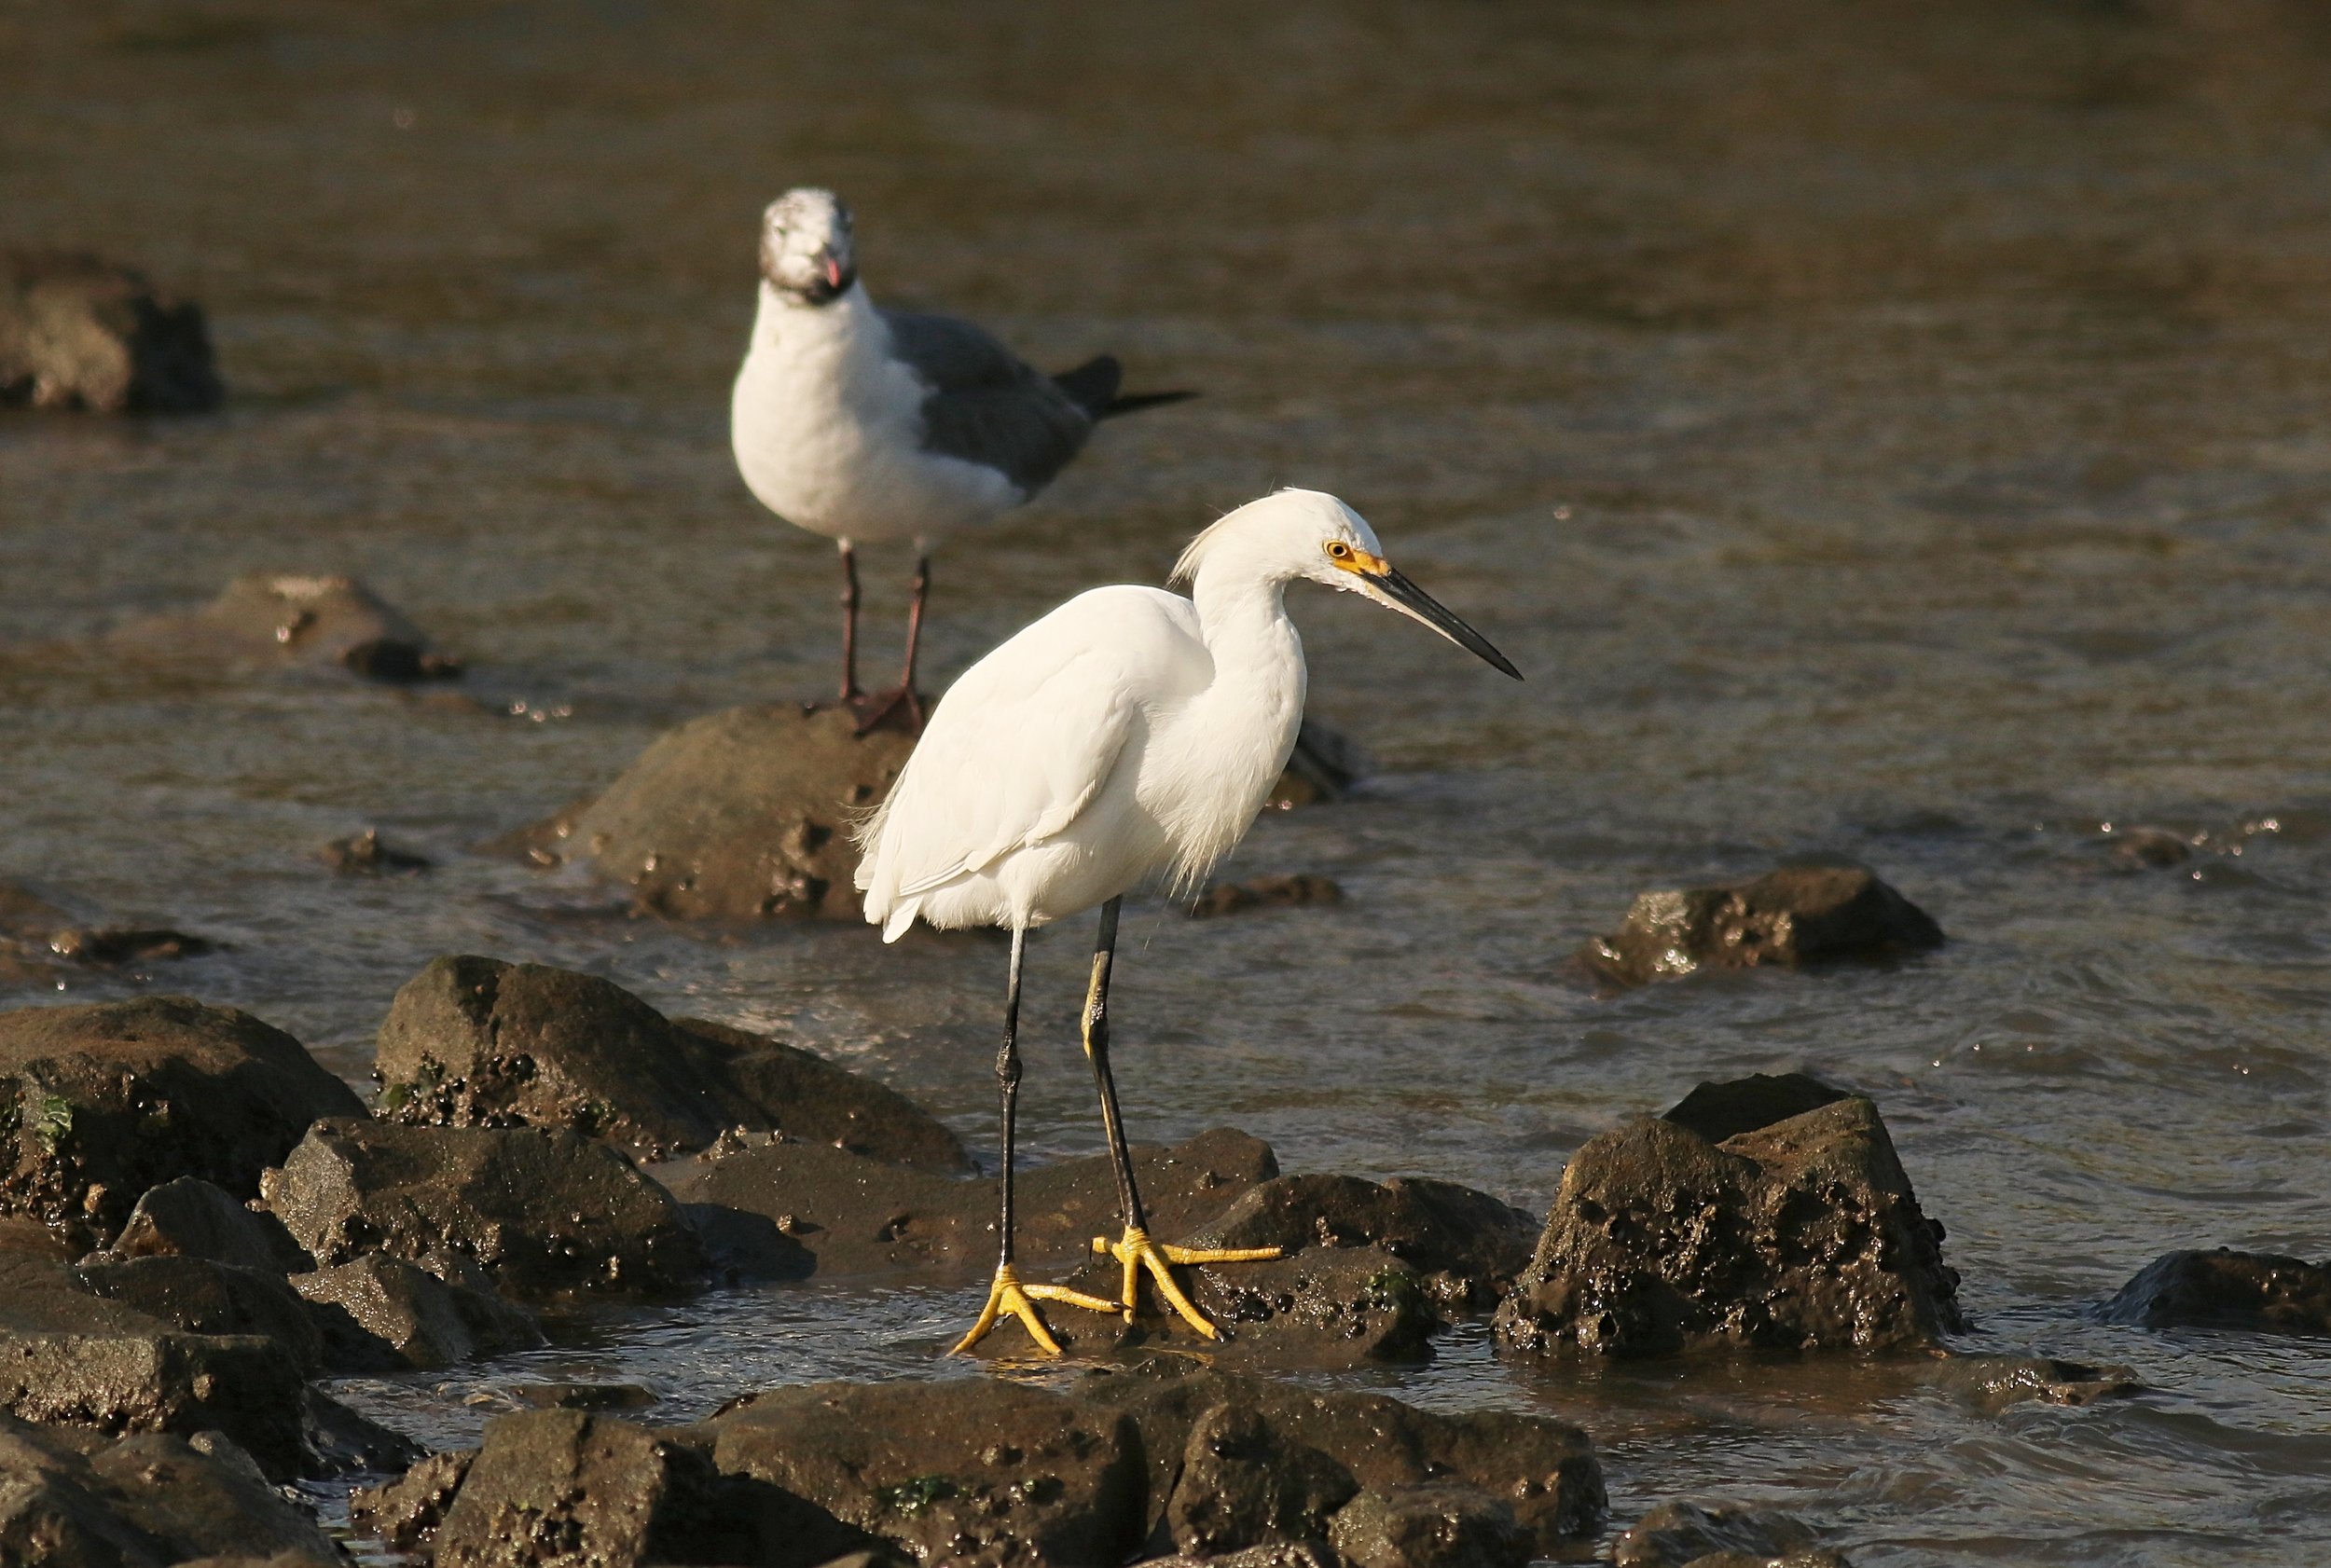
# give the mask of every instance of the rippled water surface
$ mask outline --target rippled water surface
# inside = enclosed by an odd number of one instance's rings
[[[683,928],[603,913],[589,894],[460,851],[606,782],[660,729],[697,711],[823,689],[834,645],[830,547],[760,515],[725,453],[724,396],[751,310],[755,213],[787,184],[830,182],[851,197],[876,297],[974,312],[1046,364],[1114,349],[1140,385],[1203,388],[1202,401],[1110,427],[1041,505],[939,557],[934,653],[945,673],[1083,585],[1158,579],[1196,526],[1276,483],[1332,488],[1371,516],[1398,559],[1530,672],[1519,688],[1365,605],[1299,593],[1317,713],[1357,736],[1381,765],[1359,799],[1262,821],[1235,866],[1335,876],[1345,905],[1195,924],[1152,902],[1130,914],[1119,992],[1127,1115],[1154,1138],[1232,1121],[1272,1140],[1288,1168],[1445,1176],[1542,1206],[1579,1141],[1713,1075],[1800,1067],[1875,1095],[1965,1284],[1973,1347],[2125,1362],[2156,1392],[2113,1406],[1977,1411],[1896,1366],[1841,1360],[1587,1369],[1510,1366],[1469,1328],[1428,1369],[1353,1375],[1428,1403],[1545,1409],[1584,1423],[1605,1450],[1619,1521],[1676,1492],[1769,1499],[1803,1511],[1862,1562],[2280,1563],[2331,1559],[2331,1359],[2312,1342],[2100,1327],[2086,1312],[2161,1250],[2220,1244],[2324,1256],[2331,846],[2331,22],[2297,4],[1173,7],[92,4],[0,7],[0,230],[130,256],[207,304],[235,398],[221,416],[167,422],[0,419],[0,871],[91,915],[174,925],[221,941],[217,955],[68,985],[76,998],[169,989],[255,1010],[359,1080],[389,996],[432,955],[470,950],[596,970],[667,1007],[781,1031],[906,1089],[987,1146],[999,946],[835,928]],[[963,1373],[934,1356],[977,1292],[790,1287],[575,1321],[557,1350],[350,1394],[434,1442],[466,1438],[517,1383],[551,1375],[641,1382],[676,1418],[762,1381]],[[1952,943],[1898,967],[1706,980],[1598,998],[1569,957],[1643,888],[1751,873],[1800,852],[1862,858],[1940,919]],[[126,667],[92,640],[255,569],[355,571],[471,661],[467,701],[304,678]],[[1027,1126],[1041,1157],[1099,1146],[1070,1030],[1086,933],[1065,928],[1034,946]],[[367,824],[445,862],[422,878],[335,880],[313,849]],[[907,562],[868,551],[877,649],[892,648]],[[2168,868],[2116,855],[2131,825],[2172,830],[2199,846]]]

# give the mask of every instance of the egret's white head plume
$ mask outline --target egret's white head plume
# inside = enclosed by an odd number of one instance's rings
[[[804,186],[790,190],[766,209],[760,244],[760,271],[766,282],[779,293],[809,306],[822,305],[847,293],[857,279],[851,214],[840,199],[828,189]]]

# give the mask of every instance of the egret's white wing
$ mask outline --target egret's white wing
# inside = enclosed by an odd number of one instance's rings
[[[860,836],[865,851],[857,874],[870,921],[883,922],[893,905],[986,868],[1014,850],[1042,843],[1067,829],[1107,783],[1144,708],[1203,684],[1207,662],[1188,599],[1152,589],[1117,586],[1083,594],[1020,632],[973,666],[942,699],[890,797]]]

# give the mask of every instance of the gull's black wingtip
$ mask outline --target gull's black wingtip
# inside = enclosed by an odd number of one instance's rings
[[[1120,392],[1124,375],[1121,364],[1113,355],[1102,354],[1083,364],[1054,376],[1051,379],[1095,421],[1193,398],[1197,393],[1187,390],[1126,394]]]

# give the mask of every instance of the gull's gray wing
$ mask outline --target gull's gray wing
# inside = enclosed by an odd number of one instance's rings
[[[1041,489],[1076,455],[1093,430],[1094,418],[1057,383],[1023,362],[985,331],[968,322],[941,315],[882,310],[895,355],[909,365],[928,389],[922,406],[922,448],[997,469],[1027,495]]]

